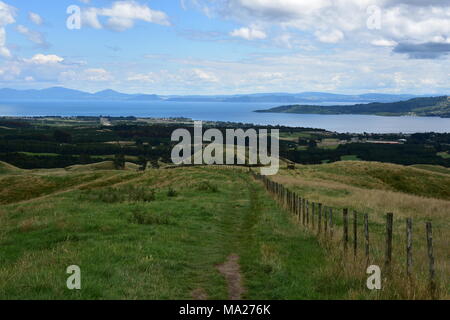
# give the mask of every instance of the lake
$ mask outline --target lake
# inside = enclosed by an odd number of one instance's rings
[[[246,103],[212,102],[131,101],[21,101],[0,101],[0,115],[5,116],[125,116],[166,118],[173,117],[184,117],[196,120],[224,121],[250,123],[265,125],[279,125],[301,127],[319,128],[337,132],[345,132],[360,133],[364,132],[375,133],[391,133],[438,132],[450,132],[450,119],[430,117],[387,117],[364,115],[313,115],[293,114],[253,113],[254,110],[271,108],[277,106],[283,105],[283,103]]]

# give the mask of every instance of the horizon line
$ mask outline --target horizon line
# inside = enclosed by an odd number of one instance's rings
[[[0,90],[30,91],[42,91],[56,88],[69,90],[76,91],[89,94],[96,94],[107,91],[111,91],[122,94],[127,95],[143,95],[170,96],[200,96],[204,97],[225,96],[243,96],[247,95],[270,94],[274,95],[277,94],[283,94],[290,95],[314,93],[319,94],[341,95],[344,96],[359,96],[373,94],[385,95],[398,96],[414,96],[418,97],[429,96],[450,96],[450,94],[446,93],[428,93],[424,94],[410,93],[388,93],[377,91],[372,92],[368,91],[364,91],[364,93],[340,93],[325,91],[310,91],[288,92],[259,92],[237,93],[228,93],[206,94],[169,94],[147,93],[138,92],[136,93],[127,93],[119,91],[115,89],[108,88],[93,92],[61,86],[51,86],[47,87],[38,89],[33,88],[27,89],[21,89],[8,87],[4,87],[0,88]]]

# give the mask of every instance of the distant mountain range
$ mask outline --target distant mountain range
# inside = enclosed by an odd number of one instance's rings
[[[205,96],[197,95],[181,96],[179,95],[165,96],[153,94],[128,94],[122,93],[109,89],[95,93],[91,93],[60,87],[55,87],[51,88],[38,90],[28,90],[0,89],[0,100],[101,100],[128,101],[169,101],[192,102],[234,102],[299,103],[306,103],[310,104],[319,103],[342,103],[393,102],[418,97],[414,95],[399,94],[380,94],[374,93],[358,95],[347,95],[317,92],[306,92],[294,94],[290,93],[271,93],[228,95],[211,95]]]
[[[150,100],[163,100],[160,96],[155,95],[135,94],[125,94],[109,89],[95,93],[91,93],[60,87],[53,87],[48,89],[36,90],[26,90],[4,89],[0,89],[0,100],[34,100],[38,99],[47,100]]]
[[[382,103],[375,103],[348,105],[335,105],[329,106],[307,105],[292,105],[282,106],[265,110],[258,110],[254,112],[271,113],[284,113],[307,114],[365,114],[389,116],[411,115],[416,116],[434,116],[450,118],[450,96],[442,96],[440,97],[423,97],[410,99],[405,101]]]

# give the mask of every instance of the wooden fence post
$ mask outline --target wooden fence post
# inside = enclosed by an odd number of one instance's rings
[[[412,220],[411,218],[407,218],[406,223],[406,236],[407,244],[406,242],[407,264],[407,273],[408,277],[411,277],[412,273],[412,224]]]
[[[291,206],[292,204],[291,211],[294,215],[295,213],[295,203],[296,193],[294,192],[292,192],[292,201]]]
[[[293,196],[293,209],[292,211],[295,216],[296,213],[297,199],[297,195],[294,191]]]
[[[314,201],[312,204],[311,216],[312,224],[312,228],[314,231],[315,225],[315,207],[316,203]]]
[[[309,228],[309,209],[310,205],[309,201],[307,201],[306,206],[306,223]]]
[[[291,209],[291,204],[292,194],[290,190],[288,192],[288,205],[287,207],[289,213]]]
[[[326,207],[324,209],[324,218],[323,216],[324,220],[324,231],[326,238],[328,235],[328,213],[327,213],[329,209],[330,208]]]
[[[330,239],[333,239],[334,230],[333,221],[333,210],[331,207],[329,210],[329,221],[330,235]]]
[[[303,198],[302,201],[302,220],[304,227],[306,224],[306,199]]]
[[[298,197],[297,193],[294,193],[293,196],[294,196],[293,203],[294,204],[293,207],[293,214],[296,215],[297,209],[297,201]]]
[[[393,230],[393,215],[392,213],[388,213],[386,217],[386,242],[385,263],[385,267],[387,272],[389,273],[392,259],[392,250]]]
[[[297,204],[298,206],[297,201],[298,197],[297,193],[294,193],[294,204],[293,213],[295,217],[297,214]]]
[[[292,203],[292,193],[289,189],[288,205],[288,211],[292,210],[291,209]]]
[[[299,199],[299,221],[301,224],[302,220],[302,215],[303,203],[303,199],[301,196]]]
[[[346,208],[344,209],[343,210],[343,234],[344,250],[347,251],[349,237],[348,236],[348,209]]]
[[[287,211],[289,207],[289,189],[286,188],[286,198],[285,207]]]
[[[358,244],[357,243],[358,239],[357,230],[357,212],[355,211],[353,211],[353,244],[354,256],[356,259],[357,253],[357,248]]]
[[[431,297],[432,299],[436,299],[436,290],[435,271],[435,267],[433,249],[432,227],[432,223],[427,221],[426,225],[427,243],[428,252],[429,264],[429,271],[430,289]]]
[[[290,191],[290,201],[289,210],[292,214],[293,204],[293,193],[294,192]]]
[[[368,214],[364,214],[364,226],[365,244],[365,250],[366,262],[366,266],[368,266],[369,265],[370,253],[369,231],[369,221]]]
[[[292,191],[291,198],[291,213],[295,214],[293,213],[295,213],[295,195],[297,195],[293,192]]]
[[[321,234],[322,224],[322,205],[320,202],[318,205],[318,234]]]

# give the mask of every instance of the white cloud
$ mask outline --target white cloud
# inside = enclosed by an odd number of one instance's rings
[[[98,84],[104,83],[108,86],[114,83],[114,76],[107,70],[101,67],[94,67],[96,66],[87,67],[83,64],[67,60],[57,55],[51,54],[47,55],[40,53],[26,59],[15,57],[11,58],[2,65],[0,63],[0,85],[10,85],[14,83],[17,86],[26,86],[26,83],[32,82],[34,86],[42,86],[44,87],[61,85],[69,87],[75,87],[89,84],[90,87],[84,89],[91,90]]]
[[[90,68],[92,69],[88,69],[84,70],[83,74],[84,74],[86,80],[91,81],[108,81],[112,80],[112,77],[110,73],[104,69],[100,68]]]
[[[96,29],[100,29],[103,27],[98,18],[98,13],[96,8],[87,8],[89,9],[84,9],[82,12],[82,24]]]
[[[164,94],[194,94],[272,92],[328,91],[332,92],[351,93],[383,92],[388,93],[440,93],[450,90],[449,81],[450,60],[432,60],[424,61],[419,64],[413,60],[405,59],[399,55],[392,55],[390,47],[372,47],[367,51],[361,47],[353,47],[351,51],[307,52],[293,52],[282,55],[276,54],[256,54],[246,59],[233,61],[198,59],[180,59],[165,57],[165,65],[171,71],[150,69],[149,72],[141,72],[136,68],[136,73],[130,73],[128,80],[121,84],[125,88],[132,88],[132,92],[148,92]],[[218,81],[204,81],[194,73],[195,68],[214,76]],[[421,81],[421,79],[432,79],[435,81]]]
[[[179,69],[174,72],[170,72],[166,70],[160,70],[156,72],[142,73],[132,73],[127,77],[127,81],[134,82],[143,82],[149,84],[156,84],[166,86],[181,86],[179,85],[188,86],[192,86],[213,84],[219,82],[219,79],[215,73],[211,71],[203,69],[199,67],[200,68]]]
[[[115,31],[123,31],[132,28],[137,20],[163,25],[170,25],[168,17],[164,12],[151,9],[146,5],[142,5],[134,1],[128,0],[130,1],[115,1],[110,8],[89,8],[82,11],[82,24],[88,26],[98,29],[105,27]],[[106,23],[102,23],[98,17],[107,17]]]
[[[190,79],[191,80],[196,81],[198,80],[206,82],[218,82],[219,80],[215,74],[211,72],[209,72],[199,69],[194,69],[187,73],[187,74]]]
[[[64,61],[64,58],[60,57],[56,55],[52,55],[36,54],[31,59],[25,60],[28,62],[35,64],[41,64],[39,65],[48,64],[56,64],[60,63]]]
[[[31,21],[35,24],[38,25],[42,25],[44,22],[43,18],[38,14],[30,11],[28,16],[30,20]]]
[[[15,22],[16,9],[2,1],[0,1],[0,26],[5,26],[9,24],[11,24]]]
[[[324,43],[336,43],[344,39],[344,34],[339,30],[334,29],[336,30],[326,31],[327,32],[321,31],[316,31],[315,34],[318,40]]]
[[[18,32],[27,37],[28,39],[29,40],[33,42],[39,46],[44,48],[48,48],[49,46],[48,42],[46,41],[45,36],[41,33],[37,31],[31,30],[26,27],[22,25],[18,25],[16,28],[17,32]]]
[[[450,43],[450,0],[303,0],[225,0],[212,2],[207,0],[190,0],[196,3],[200,3],[197,7],[208,8],[209,12],[215,12],[215,17],[224,17],[242,24],[249,21],[265,29],[274,28],[285,31],[299,31],[298,38],[314,34],[319,42],[332,43],[339,43],[344,39],[356,45],[366,44],[373,44],[377,46],[388,46],[393,47],[394,42],[400,44],[406,42],[412,42],[416,44],[432,42]],[[368,28],[368,22],[373,18],[378,19],[380,28]],[[241,30],[244,36],[250,37],[248,30]],[[375,11],[367,10],[374,7]]]
[[[231,32],[230,35],[234,37],[239,37],[248,40],[252,40],[265,39],[267,36],[265,32],[252,27],[248,28],[246,27],[242,27],[244,28],[237,29]]]
[[[114,77],[106,70],[102,68],[88,68],[90,69],[78,70],[68,70],[60,73],[59,77],[59,81],[68,83],[73,82],[87,81],[92,82],[106,82],[113,81]]]
[[[386,47],[393,47],[397,45],[397,41],[382,39],[372,40],[371,44],[375,46]]]
[[[155,74],[153,73],[149,73],[147,74],[133,74],[127,77],[127,81],[133,81],[149,83],[155,83]]]
[[[0,1],[0,56],[7,57],[11,57],[11,53],[10,51],[6,46],[6,32],[5,28],[7,25],[15,23],[15,21],[16,9],[2,1]]]

